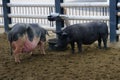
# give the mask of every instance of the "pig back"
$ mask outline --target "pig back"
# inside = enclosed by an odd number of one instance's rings
[[[41,41],[46,41],[46,38],[47,30],[46,30],[43,28],[38,24],[30,24],[30,29],[28,29],[29,38],[30,37],[34,35],[37,37],[39,37]],[[33,33],[31,35],[31,30]]]

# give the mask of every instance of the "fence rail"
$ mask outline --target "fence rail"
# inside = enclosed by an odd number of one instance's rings
[[[109,4],[105,2],[92,3],[94,2],[89,3],[85,2],[83,3],[61,3],[61,8],[62,6],[65,10],[66,11],[65,14],[70,19],[70,23],[73,24],[78,22],[82,22],[94,20],[100,20],[109,21],[109,8],[108,10]],[[8,3],[7,6],[9,6],[11,9],[11,14],[7,15],[12,18],[12,23],[23,22],[23,20],[27,23],[39,22],[40,24],[45,25],[43,24],[48,25],[46,24],[50,25],[50,23],[51,22],[47,21],[47,16],[51,13],[55,12],[55,5],[52,3],[48,4],[44,3],[46,4],[26,4],[20,3],[22,4],[18,3],[17,4],[15,3]],[[3,14],[0,14],[0,17],[3,17]],[[33,19],[35,20],[31,20],[31,18]],[[1,4],[0,6],[2,6]]]
[[[3,8],[1,3],[0,6],[0,27],[3,27],[4,23],[3,18]]]
[[[109,8],[108,10],[109,4],[105,2],[92,3],[94,2],[89,3],[85,2],[83,3],[61,3],[61,8],[62,6],[65,10],[65,14],[63,15],[66,15],[69,19],[70,24],[72,24],[86,22],[92,21],[96,20],[105,21],[109,24]],[[54,26],[55,28],[55,22],[51,25],[51,23],[47,20],[47,16],[51,13],[54,13],[55,11],[55,5],[52,3],[35,4],[31,4],[15,3],[8,3],[7,6],[9,6],[11,9],[11,14],[10,14],[7,16],[12,18],[12,22],[13,24],[22,22],[29,23],[39,23],[39,24],[43,25]],[[1,22],[3,25],[3,19],[1,18]],[[0,14],[0,18],[1,17],[3,17],[3,14]],[[1,7],[3,6],[1,5],[0,5]]]
[[[83,2],[85,3],[82,2],[80,3],[62,3],[61,6],[64,7],[109,7],[109,3],[105,2]]]
[[[47,16],[49,15],[28,15],[16,14],[8,14],[8,17],[15,18],[29,18],[42,19],[47,19]]]
[[[24,23],[22,22],[27,23],[38,23],[42,25],[43,25],[47,26],[45,25],[51,26],[53,26],[54,23],[55,26],[55,22],[51,25],[51,23],[47,20],[47,16],[51,13],[55,12],[54,6],[55,8],[54,4],[50,3],[51,4],[46,3],[48,4],[44,3],[46,4],[42,3],[36,4],[24,4],[20,3],[22,4],[18,3],[20,4],[16,3],[18,4],[14,3],[8,3],[7,6],[11,8],[11,14],[7,14],[9,15],[7,16],[12,18],[12,21],[13,25],[15,23]]]
[[[37,4],[35,3],[36,4],[29,3],[31,4],[27,4],[21,3],[22,4],[18,3],[20,4],[16,3],[8,3],[7,6],[12,7],[55,7],[54,4],[55,3],[42,3]]]

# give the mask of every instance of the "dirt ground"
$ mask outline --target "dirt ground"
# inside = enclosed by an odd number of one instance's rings
[[[109,48],[106,50],[97,48],[97,44],[95,43],[91,45],[87,46],[84,45],[83,48],[83,52],[79,54],[78,53],[72,54],[71,55],[70,48],[64,51],[52,51],[48,49],[47,42],[46,43],[46,55],[42,55],[38,53],[40,52],[38,48],[33,52],[35,54],[32,56],[31,57],[28,53],[21,55],[22,62],[18,64],[15,63],[14,60],[13,56],[10,55],[10,48],[5,34],[0,34],[0,80],[120,80],[120,48],[119,43],[109,44],[109,41],[108,44]]]

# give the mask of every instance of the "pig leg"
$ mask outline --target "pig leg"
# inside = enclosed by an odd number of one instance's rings
[[[20,53],[22,52],[23,44],[24,43],[18,42],[13,42],[14,49],[13,53],[14,52],[13,56],[14,55],[15,62],[20,63]]]
[[[98,40],[98,48],[101,49],[101,37],[99,37]]]
[[[103,36],[102,41],[103,39],[104,49],[107,49],[107,37],[105,36]]]
[[[78,53],[82,52],[82,44],[79,42],[81,41],[77,42],[78,52]]]
[[[15,61],[16,63],[20,63],[19,54],[14,54]]]
[[[20,63],[20,59],[19,56],[20,58],[21,49],[17,48],[14,50],[14,54],[15,62]]]
[[[74,48],[75,46],[74,42],[70,42],[72,51],[73,54],[75,52]]]
[[[39,45],[40,45],[41,54],[46,54],[45,52],[45,48],[44,50],[45,46],[44,47],[45,43],[42,41],[41,40]]]
[[[33,54],[31,51],[30,53],[31,57]]]

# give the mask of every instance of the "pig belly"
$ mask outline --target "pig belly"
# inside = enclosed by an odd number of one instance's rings
[[[24,52],[31,52],[34,48],[35,50],[35,48],[37,45],[39,41],[37,40],[33,40],[32,42],[28,40],[26,40],[24,44],[23,51]]]

